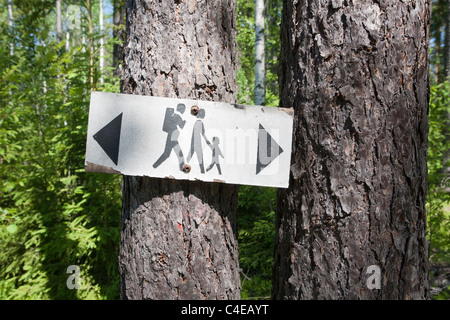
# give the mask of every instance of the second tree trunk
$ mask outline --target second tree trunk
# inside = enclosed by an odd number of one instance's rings
[[[428,1],[351,1],[339,0],[325,1],[304,0],[300,1],[284,1],[282,32],[281,76],[280,85],[282,106],[295,108],[295,123],[290,188],[278,192],[276,253],[273,283],[273,299],[426,299],[429,295],[427,256],[425,204],[427,169],[426,161],[428,124],[427,119],[429,93],[428,68],[428,34],[430,6]],[[373,284],[374,277],[380,278]]]

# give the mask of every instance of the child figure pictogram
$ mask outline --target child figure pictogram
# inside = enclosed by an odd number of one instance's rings
[[[220,155],[223,159],[224,157],[219,147],[219,145],[220,141],[218,137],[214,137],[210,146],[212,150],[212,162],[208,168],[205,170],[207,171],[211,170],[216,164],[218,171],[221,176],[221,170],[219,161],[219,157]]]

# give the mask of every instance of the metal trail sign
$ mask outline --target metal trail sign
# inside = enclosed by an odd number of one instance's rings
[[[177,99],[99,92],[92,92],[90,105],[85,164],[86,171],[114,173],[136,176],[143,176],[212,182],[279,187],[288,188],[290,167],[293,115],[286,111],[276,108],[184,99]]]

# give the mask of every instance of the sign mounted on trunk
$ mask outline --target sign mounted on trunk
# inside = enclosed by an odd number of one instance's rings
[[[115,173],[134,176],[142,176],[211,182],[279,187],[288,188],[290,166],[293,117],[286,109],[195,100],[166,98],[99,92],[91,92],[85,163],[86,171]]]

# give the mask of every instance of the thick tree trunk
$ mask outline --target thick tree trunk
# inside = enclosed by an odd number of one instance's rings
[[[430,5],[427,0],[407,1],[332,0],[328,1],[307,0],[293,1],[285,0],[283,13],[280,91],[282,106],[296,109],[290,188],[278,191],[277,232],[273,286],[273,299],[425,299],[429,297],[425,204],[427,170],[426,161],[428,124],[427,119],[429,93],[428,44]],[[379,275],[380,283],[372,282]]]
[[[121,243],[119,262],[121,278],[121,298],[129,299],[238,299],[240,295],[236,218],[237,186],[229,185],[133,177],[124,177]],[[209,1],[151,1],[131,0],[126,3],[127,21],[127,37],[123,72],[122,93],[235,102],[236,93],[235,32],[235,0]]]

